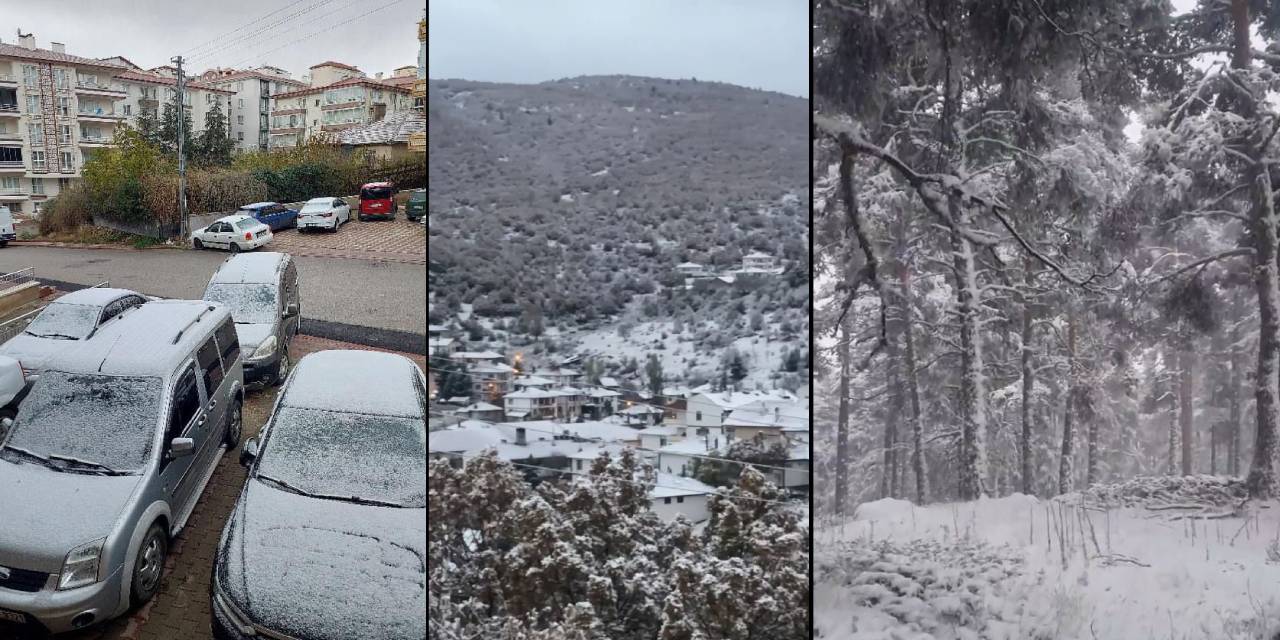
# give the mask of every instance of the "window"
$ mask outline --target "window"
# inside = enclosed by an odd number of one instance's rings
[[[196,374],[194,366],[189,366],[180,377],[174,389],[173,402],[166,434],[166,441],[182,436],[199,411],[200,405],[200,400]]]
[[[66,97],[58,97],[58,114],[61,116],[70,116],[70,98]]]
[[[72,152],[68,151],[63,151],[61,154],[61,167],[64,173],[73,173],[74,171]]]
[[[0,147],[0,162],[17,163],[21,163],[23,159],[22,156],[22,149],[19,147]]]
[[[32,170],[39,170],[43,171],[46,167],[46,163],[45,152],[42,150],[32,150]]]
[[[61,144],[70,144],[72,140],[72,131],[70,125],[62,125],[60,131],[60,135],[59,139]]]
[[[32,144],[38,144],[42,145],[44,142],[44,134],[43,129],[40,125],[28,124],[29,132],[29,138]]]
[[[243,90],[243,81],[238,81],[236,84],[236,91],[238,92]],[[240,102],[240,106],[243,107],[243,99],[241,99]]]
[[[54,70],[55,81],[57,88],[62,89],[68,88],[68,80],[66,72],[64,69],[59,68]]]
[[[59,191],[67,189],[70,185],[70,179],[66,178],[58,178]]]
[[[132,104],[125,104],[123,107],[123,114],[126,116],[132,116]]]
[[[678,496],[677,499],[677,503],[683,503],[684,501],[684,496]]]
[[[319,106],[320,104],[320,100],[318,99],[315,100],[315,105],[313,106]]]
[[[26,108],[26,112],[30,114],[34,114],[39,112],[39,103],[38,96],[31,95],[27,95],[25,100]]]
[[[206,104],[209,104],[214,102],[215,98],[215,96],[211,93],[206,93]]]
[[[41,178],[31,178],[31,194],[43,195],[45,193],[43,179]]]
[[[23,65],[23,69],[24,87],[33,88],[37,86],[37,70],[35,65]]]
[[[223,363],[234,363],[240,355],[240,349],[238,341],[238,337],[232,320],[229,318],[216,330],[216,338],[221,351],[221,355]]]
[[[238,99],[238,108],[243,109],[244,107],[244,100],[245,99],[242,98]]]
[[[671,504],[672,500],[671,497],[665,497],[664,500],[664,504]]]
[[[19,191],[19,177],[0,177],[0,190],[9,191]]]
[[[700,422],[702,419],[702,412],[700,411],[696,411],[695,414],[695,419]]]
[[[205,387],[211,393],[219,387],[224,377],[223,369],[219,360],[219,352],[214,338],[210,337],[197,353],[197,361],[202,371]]]
[[[237,138],[240,142],[244,140],[244,133],[245,132],[241,131],[237,133]]]
[[[239,125],[243,125],[244,123],[244,116],[242,115],[237,115],[237,124]]]

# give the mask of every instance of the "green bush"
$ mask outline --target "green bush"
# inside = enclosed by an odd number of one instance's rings
[[[91,222],[91,213],[94,207],[89,191],[82,180],[71,184],[46,203],[38,220],[38,227],[41,235],[69,231]]]

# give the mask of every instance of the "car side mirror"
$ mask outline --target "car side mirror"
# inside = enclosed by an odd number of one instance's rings
[[[193,438],[173,438],[170,443],[170,454],[173,459],[193,454],[195,448]]]
[[[12,426],[14,422],[13,418],[5,417],[0,419],[0,427],[2,427],[6,430]]]
[[[258,443],[257,438],[249,438],[244,444],[240,454],[239,461],[242,466],[249,467],[256,460],[258,452]]]

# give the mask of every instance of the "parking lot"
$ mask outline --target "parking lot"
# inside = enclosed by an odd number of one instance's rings
[[[343,258],[419,264],[426,264],[426,226],[420,223],[407,221],[402,210],[394,220],[360,222],[353,213],[351,221],[340,228],[338,232],[316,231],[301,232],[292,229],[277,231],[267,250],[287,252],[298,256]]]
[[[159,593],[145,606],[129,615],[91,629],[56,637],[72,640],[211,640],[209,587],[214,555],[222,528],[233,508],[246,476],[246,470],[238,464],[239,449],[224,455],[183,531],[173,544]],[[267,420],[276,397],[276,388],[249,393],[245,403],[243,441],[255,436]],[[366,347],[300,335],[293,340],[289,353],[295,362],[305,354],[326,349],[370,349]],[[410,357],[425,369],[425,356],[405,354]]]

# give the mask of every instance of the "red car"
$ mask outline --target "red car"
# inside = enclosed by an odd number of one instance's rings
[[[387,182],[378,182],[363,185],[360,190],[358,216],[360,221],[371,219],[394,219],[396,207],[394,199],[395,193],[394,184]]]

